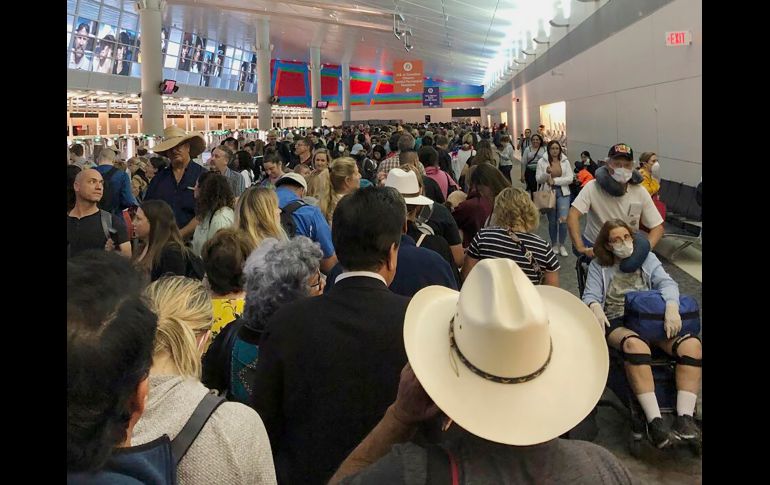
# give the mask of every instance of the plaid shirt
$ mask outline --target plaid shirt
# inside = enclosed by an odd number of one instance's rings
[[[387,174],[391,170],[395,168],[399,168],[401,165],[398,154],[382,161],[377,169],[378,173],[383,172]],[[422,163],[418,161],[417,166],[420,172],[424,176],[425,174],[425,169]]]

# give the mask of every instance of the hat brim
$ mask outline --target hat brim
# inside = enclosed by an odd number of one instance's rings
[[[202,135],[195,133],[191,133],[182,137],[174,137],[157,144],[153,149],[154,153],[163,154],[169,150],[185,142],[190,141],[190,157],[194,158],[201,154],[206,149],[205,140]]]
[[[434,200],[422,195],[414,197],[405,197],[404,200],[407,205],[430,205],[434,204]]]
[[[405,314],[404,335],[406,353],[416,376],[429,396],[443,412],[460,426],[475,435],[491,441],[510,445],[525,446],[546,442],[570,430],[588,415],[601,397],[607,381],[609,358],[605,338],[592,313],[580,300],[564,290],[549,286],[537,286],[538,291],[548,311],[553,351],[550,363],[542,374],[528,382],[513,384],[499,384],[480,377],[469,370],[450,350],[448,333],[450,321],[456,311],[459,292],[438,286],[421,289],[412,299]]]

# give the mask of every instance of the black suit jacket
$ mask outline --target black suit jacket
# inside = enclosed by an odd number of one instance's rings
[[[346,457],[380,420],[388,407],[395,399],[401,370],[407,361],[403,341],[403,321],[409,298],[394,294],[381,281],[367,277],[352,277],[342,280],[323,296],[303,299],[282,308],[269,320],[260,346],[260,353],[255,374],[252,405],[259,413],[268,431],[275,460],[276,475],[280,484],[325,484]]]

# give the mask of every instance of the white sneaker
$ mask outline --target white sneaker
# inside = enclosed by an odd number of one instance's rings
[[[560,255],[564,257],[567,257],[568,255],[569,254],[564,245],[561,245],[560,248]]]

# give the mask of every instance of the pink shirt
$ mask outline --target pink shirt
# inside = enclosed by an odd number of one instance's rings
[[[446,172],[442,171],[439,167],[435,166],[425,167],[425,175],[437,182],[445,199],[447,198],[449,184],[457,189],[457,185]]]

